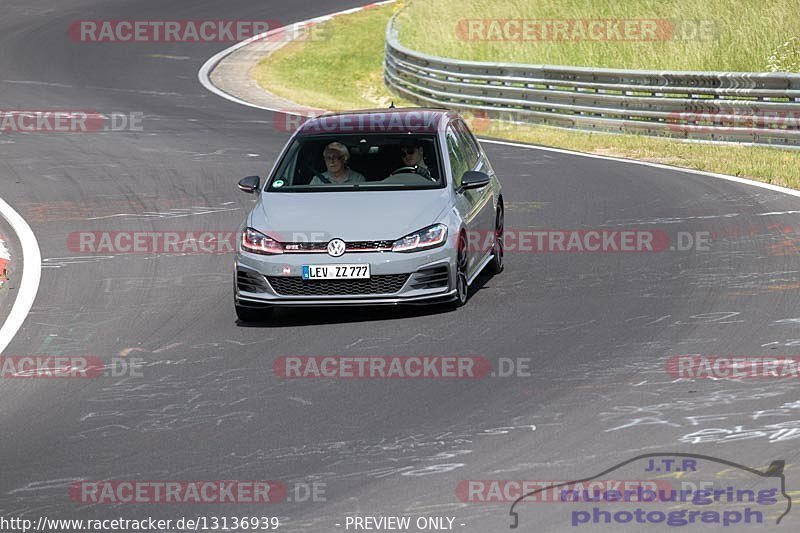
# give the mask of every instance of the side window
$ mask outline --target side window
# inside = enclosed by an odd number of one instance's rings
[[[466,161],[468,166],[468,170],[472,170],[477,167],[480,156],[480,150],[476,142],[465,124],[460,119],[454,122],[457,135],[458,135],[466,157]]]
[[[453,179],[454,187],[460,187],[463,174],[471,168],[467,165],[467,160],[460,137],[457,135],[452,126],[448,126],[446,133],[446,139],[450,163],[453,175]]]

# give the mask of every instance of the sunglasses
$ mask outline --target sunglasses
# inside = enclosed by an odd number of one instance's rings
[[[415,148],[401,148],[401,151],[404,156],[407,155],[412,155],[416,153],[417,149]]]

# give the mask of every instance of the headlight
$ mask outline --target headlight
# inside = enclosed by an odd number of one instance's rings
[[[242,233],[241,245],[244,250],[254,253],[261,254],[266,254],[270,255],[283,253],[283,247],[281,243],[253,229],[248,227]]]
[[[437,224],[406,236],[394,242],[392,247],[392,251],[397,252],[413,252],[437,247],[443,245],[447,239],[447,227],[443,224]]]

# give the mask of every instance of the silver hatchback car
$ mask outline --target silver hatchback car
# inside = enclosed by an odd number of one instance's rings
[[[235,268],[234,298],[237,317],[242,321],[259,320],[277,306],[306,306],[446,303],[457,307],[467,302],[470,284],[487,265],[493,274],[503,270],[503,196],[499,182],[485,154],[464,121],[455,113],[442,110],[416,108],[360,111],[320,116],[306,121],[291,137],[265,183],[256,175],[240,180],[239,189],[257,195],[257,201],[239,230]]]

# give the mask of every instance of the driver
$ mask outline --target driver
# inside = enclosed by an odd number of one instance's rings
[[[429,179],[434,180],[429,169],[424,160],[424,154],[422,145],[419,139],[409,138],[403,140],[400,144],[402,162],[403,166],[414,168],[416,173]]]
[[[348,167],[348,163],[350,156],[348,148],[343,144],[339,142],[332,142],[326,146],[323,152],[323,156],[327,169],[324,173],[316,175],[311,181],[309,185],[362,183],[366,181],[363,175],[354,171]]]

